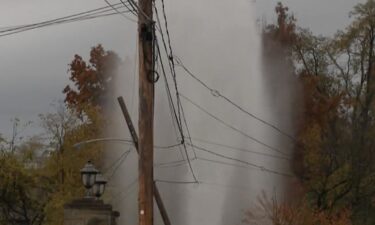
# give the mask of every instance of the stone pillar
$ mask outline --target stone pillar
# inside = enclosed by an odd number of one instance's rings
[[[120,214],[116,211],[112,211],[112,206],[108,204],[104,204],[102,200],[90,199],[78,199],[80,200],[75,200],[69,203],[64,206],[64,225],[116,225],[116,219]]]

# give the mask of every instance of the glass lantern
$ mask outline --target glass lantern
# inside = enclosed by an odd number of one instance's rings
[[[96,180],[94,185],[93,186],[93,192],[94,196],[98,199],[104,194],[105,188],[107,181],[100,173],[96,175]]]
[[[94,185],[96,180],[96,176],[98,173],[98,171],[91,162],[92,161],[88,161],[84,167],[80,172],[81,174],[82,181],[84,186],[87,190],[87,196],[88,198],[90,194],[89,191],[93,186]]]

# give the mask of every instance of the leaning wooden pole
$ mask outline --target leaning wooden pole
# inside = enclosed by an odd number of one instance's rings
[[[131,135],[137,152],[139,153],[138,146],[138,136],[135,129],[128,111],[124,100],[122,97],[118,97],[118,101],[124,117]],[[171,223],[166,209],[157,186],[154,181],[153,185],[154,191],[154,197],[164,223],[164,225],[171,225]]]

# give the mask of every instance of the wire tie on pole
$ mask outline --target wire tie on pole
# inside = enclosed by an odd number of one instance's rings
[[[147,76],[149,82],[154,84],[159,80],[160,76],[158,72],[154,70],[150,70],[148,74],[148,78]]]
[[[221,95],[219,91],[214,89],[211,89],[211,94],[215,97],[220,97]]]

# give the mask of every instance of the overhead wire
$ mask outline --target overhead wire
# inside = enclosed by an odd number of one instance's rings
[[[199,182],[197,181],[177,181],[169,180],[155,179],[155,182],[162,183],[177,184],[199,184]]]
[[[173,67],[169,58],[170,56],[170,54],[168,54],[168,50],[167,46],[162,27],[158,11],[156,6],[154,5],[155,12],[157,21],[158,26],[159,24],[161,40],[162,41],[165,52],[168,57],[168,63],[171,74],[172,75],[175,88],[177,104],[177,108],[178,114],[176,111],[175,114],[176,120],[179,126],[180,132],[183,137],[184,136],[183,133],[182,126],[181,115],[179,111],[180,110],[179,107],[180,107],[178,93],[177,82],[175,78],[175,70],[173,70]],[[159,57],[161,58],[160,46],[158,43],[157,43],[159,55],[160,55]],[[166,77],[166,72],[164,68],[163,71],[165,78],[167,82],[168,84],[168,79]],[[169,93],[171,92],[170,89],[169,84],[166,85]],[[183,142],[185,138],[181,137],[182,139]]]
[[[133,14],[133,15],[138,16],[138,14],[137,10],[133,8],[129,2],[128,3],[130,5],[125,4],[127,3],[125,2],[122,0],[119,1]]]
[[[54,19],[44,21],[37,23],[28,24],[24,25],[14,26],[10,28],[0,30],[0,37],[8,36],[11,35],[27,31],[41,28],[49,26],[53,26],[62,24],[82,21],[87,20],[115,15],[118,13],[112,13],[109,11],[113,11],[107,7],[101,7],[99,8],[82,12]],[[123,6],[116,6],[117,10],[123,8]],[[123,13],[129,12],[127,11],[120,11]]]
[[[209,186],[213,186],[228,189],[236,189],[245,190],[247,191],[253,187],[247,186],[240,185],[242,186],[236,185],[232,185],[216,183],[207,181],[199,180],[199,186],[204,185]],[[169,184],[174,185],[195,185],[196,183],[192,181],[186,181],[168,180],[160,180],[159,183]]]
[[[137,16],[138,14],[138,9],[137,4],[133,1],[127,1],[132,9],[136,12],[137,12]]]
[[[168,162],[159,163],[155,163],[154,166],[154,167],[159,168],[168,168],[177,167],[188,164],[188,161],[185,159],[181,160],[177,160]],[[196,160],[199,158],[190,158],[190,160],[191,162]]]
[[[126,151],[119,156],[121,157],[119,157],[114,161],[113,162],[110,166],[104,169],[103,169],[102,173],[105,174],[109,171],[124,157],[128,154],[130,150]]]
[[[191,137],[190,139],[191,135],[190,130],[188,125],[185,113],[182,105],[180,101],[181,113],[182,111],[182,116],[186,129],[188,136],[188,140],[189,140],[192,145],[193,143]],[[197,158],[197,155],[194,147],[192,147],[193,152],[194,156],[194,158]]]
[[[155,164],[155,168],[175,168],[186,165],[187,164],[187,160],[183,159],[185,160],[178,160],[171,162],[160,164]],[[192,161],[195,159],[191,159]]]
[[[270,154],[265,153],[251,150],[244,148],[233,146],[227,144],[219,143],[211,141],[205,140],[198,138],[192,137],[188,137],[196,141],[203,143],[209,144],[234,150],[259,155],[273,158],[280,159],[288,161],[292,160],[290,158],[286,156],[282,156],[278,155]]]
[[[35,26],[27,28],[23,28],[10,32],[0,32],[0,37],[8,36],[11,35],[24,32],[26,31],[38,29],[45,27],[59,25],[68,23],[77,22],[88,20],[105,17],[110,16],[117,15],[117,13],[108,13],[106,14],[97,15],[91,16],[86,16],[78,18],[69,19],[56,22],[48,24],[35,25]],[[125,10],[124,12],[126,12]]]
[[[198,160],[203,161],[209,162],[217,164],[225,165],[230,166],[242,168],[248,169],[251,167],[235,164],[236,163],[231,163],[217,160],[205,158],[203,157],[198,157]],[[255,168],[250,168],[253,169]]]
[[[126,19],[131,21],[137,23],[137,21],[123,14],[122,12],[118,11],[118,9],[111,4],[108,0],[104,0],[108,6],[110,6],[113,10],[117,12],[117,14],[118,14]],[[129,9],[129,12],[132,12],[134,15],[134,12],[133,11]]]
[[[288,177],[293,177],[293,175],[292,174],[284,173],[258,165],[257,164],[246,161],[215,152],[204,147],[195,145],[195,148],[202,151],[218,157],[225,158],[223,159],[234,161],[239,163],[246,164],[246,166],[241,166],[241,165],[217,160],[206,158],[199,156],[196,158],[191,159],[191,161],[197,160],[200,161],[204,161],[218,164],[231,166],[248,169],[252,167],[255,167],[256,169],[260,169],[261,171]],[[182,166],[187,164],[187,160],[176,160],[178,161],[174,161],[162,163],[158,163],[154,165],[155,167],[160,168],[173,168]],[[191,147],[193,147],[192,145],[188,144]],[[284,159],[286,158],[281,158]]]
[[[228,97],[222,94],[217,90],[209,86],[188,69],[183,63],[181,59],[176,56],[173,57],[176,58],[177,66],[180,66],[188,74],[204,87],[209,90],[214,97],[220,97],[229,103],[233,106],[247,115],[253,118],[271,128],[284,136],[288,137],[290,139],[294,142],[296,142],[296,138],[291,135],[287,132],[282,130],[282,129],[271,123],[266,121],[267,120],[262,119],[254,114],[246,110],[241,106],[236,103]]]
[[[157,146],[156,144],[155,148],[160,149],[172,149],[176,147],[178,147],[182,145],[181,143],[177,143],[179,144],[174,144],[166,146]]]
[[[259,155],[267,157],[279,159],[289,161],[291,160],[291,158],[283,155],[268,154],[263,152],[255,151],[246,148],[240,147],[238,147],[226,144],[210,141],[199,138],[191,137],[185,137],[202,143],[218,146],[233,150],[238,151]],[[158,148],[161,150],[169,150],[173,149],[173,145],[171,145],[171,148]],[[174,146],[179,145],[181,144],[177,144]]]
[[[179,92],[177,83],[176,72],[173,57],[173,53],[168,26],[168,23],[166,14],[164,1],[162,1],[162,8],[164,20],[164,24],[168,43],[168,48],[167,46],[162,27],[157,7],[154,5],[157,22],[159,26],[160,30],[159,30],[163,44],[164,50],[168,57],[168,63],[173,81],[175,89],[177,109],[177,114],[174,110],[176,121],[179,125],[180,129],[181,137],[187,160],[188,160],[189,166],[192,172],[195,180],[197,180],[194,173],[193,173],[193,169],[191,165],[188,152],[186,146],[184,137],[185,137],[183,130],[182,120],[183,120],[189,137],[190,135],[191,137],[189,128],[184,111],[183,112],[183,107],[180,100]],[[193,150],[194,158],[197,158],[196,153],[194,147]],[[165,73],[164,69],[164,78],[168,83]],[[170,89],[168,84],[167,90],[170,94]],[[173,104],[173,101],[170,96],[171,103]],[[160,47],[158,47],[159,51],[160,53]]]
[[[153,23],[154,22],[152,18],[151,18],[142,10],[138,7],[137,3],[133,0],[127,0],[133,9],[134,9],[139,13],[141,13],[144,18],[148,21]]]
[[[209,116],[222,124],[228,128],[231,129],[253,141],[263,146],[272,151],[277,152],[284,155],[288,155],[286,153],[261,141],[256,138],[253,137],[241,130],[237,128],[225,121],[216,116],[204,108],[193,101],[191,99],[180,93],[180,96],[184,99]]]
[[[160,49],[160,47],[157,41],[156,42],[156,47],[157,53],[159,57],[160,64],[161,70],[164,80],[168,102],[171,115],[172,118],[174,117],[175,119],[176,120],[172,119],[172,123],[174,128],[177,134],[177,126],[181,137],[182,139],[184,135],[181,124],[178,122],[178,118],[177,114],[173,101],[170,90],[168,80],[166,76],[166,72],[164,66]],[[180,149],[179,147],[182,158],[184,158],[181,147]],[[183,138],[181,142],[182,144],[183,142]],[[176,121],[176,125],[175,123]]]
[[[116,205],[117,204],[126,198],[127,198],[130,193],[132,193],[133,188],[137,186],[136,185],[138,181],[138,177],[136,178],[128,185],[124,188],[123,187],[123,191],[119,192],[120,193],[114,195],[114,197],[112,197],[112,199],[116,198],[116,201],[112,203],[114,204],[112,205]],[[125,192],[125,196],[124,194]]]
[[[205,158],[200,156],[196,158],[195,159],[191,159],[193,162],[193,160],[204,161],[219,164],[231,166],[242,168],[251,169],[255,169],[248,166],[239,165],[234,163],[225,162],[217,160]],[[187,164],[187,161],[185,160],[176,160],[178,161],[174,161],[168,162],[155,164],[154,166],[157,168],[174,168],[182,166]]]
[[[183,131],[183,127],[182,123],[184,123],[187,132],[189,137],[191,136],[185,113],[182,105],[180,99],[177,82],[176,73],[175,67],[173,59],[173,52],[172,50],[170,38],[168,26],[165,10],[164,1],[162,2],[163,8],[163,12],[168,43],[169,49],[169,55],[168,52],[167,47],[163,33],[163,32],[158,12],[156,6],[154,6],[157,20],[158,23],[160,28],[160,33],[162,38],[164,49],[168,57],[169,65],[174,84],[176,96],[177,108],[177,114],[175,111],[175,117],[180,129],[181,138],[182,143],[186,142],[185,141],[185,136]],[[197,158],[196,153],[194,148],[191,150],[193,150],[194,158]],[[169,90],[166,90],[170,93],[169,83],[167,89]],[[170,101],[173,105],[173,101],[170,95]],[[166,82],[168,82],[166,76],[165,77]],[[192,143],[192,139],[188,140]]]
[[[179,122],[181,127],[182,127],[181,111],[181,107],[179,94],[177,80],[175,66],[173,56],[173,52],[171,44],[169,31],[168,27],[168,23],[165,10],[165,5],[163,0],[162,2],[164,25],[165,29],[167,38],[165,38],[162,27],[157,7],[154,5],[155,12],[157,21],[158,26],[159,25],[160,29],[159,31],[165,52],[168,57],[168,63],[171,75],[173,80],[175,91],[176,96],[178,121]],[[168,41],[168,47],[167,45],[166,41],[167,43]]]
[[[111,11],[111,7],[107,6],[103,6],[105,7],[100,7],[98,8],[85,11],[78,13],[73,14],[66,16],[61,17],[41,22],[24,25],[10,26],[6,27],[2,27],[0,28],[0,32],[7,32],[20,29],[21,28],[27,28],[33,26],[38,25],[55,22],[66,19],[69,19],[81,16],[88,15],[97,15],[95,14]],[[122,5],[118,3],[119,4],[114,4],[113,6],[119,9],[124,7]]]
[[[172,97],[171,92],[166,74],[166,70],[165,70],[160,49],[160,45],[159,44],[157,40],[156,45],[156,47],[158,55],[160,60],[161,70],[164,80],[167,96],[170,110],[171,116],[175,118],[175,120],[172,119],[172,123],[174,127],[175,131],[176,129],[176,125],[177,127],[180,134],[181,140],[182,138],[181,143],[185,142],[184,141],[183,137],[184,135],[182,125],[180,121],[179,120],[176,110]],[[158,24],[160,25],[160,21],[158,16],[157,15]],[[183,158],[182,150],[180,147],[180,151]],[[160,27],[160,29],[162,29],[161,26]]]
[[[109,176],[108,181],[109,181],[113,178],[117,171],[125,161],[130,154],[131,150],[131,149],[130,147],[128,151],[126,151],[126,153],[122,158],[120,162],[119,162],[117,166],[113,171],[111,175]]]
[[[166,53],[168,56],[171,73],[174,83],[176,95],[177,106],[179,118],[180,123],[182,124],[181,115],[181,107],[179,94],[178,87],[177,79],[173,54],[170,35],[168,26],[168,22],[166,14],[165,5],[164,0],[161,0],[162,6],[162,11],[164,20],[164,24],[166,35],[167,36],[166,40],[168,44],[168,51],[167,49],[164,37],[162,34],[162,38]],[[158,18],[159,18],[157,8],[155,5],[155,10],[157,17]],[[160,24],[160,19],[158,19],[158,24],[159,22]],[[159,25],[161,30],[162,32],[161,26],[162,25]],[[168,52],[169,49],[169,54]]]
[[[254,167],[255,169],[259,169],[260,171],[270,173],[287,177],[295,177],[291,174],[281,172],[258,165],[254,163],[239,159],[215,152],[204,147],[196,145],[193,145],[196,149],[224,159],[234,161],[238,163],[244,164],[247,166],[242,166],[238,164],[235,164],[227,162],[219,161],[214,159],[206,158],[199,156],[196,158],[191,159],[192,161],[196,160],[200,161],[204,161],[213,163],[225,165],[248,169],[249,168]],[[178,161],[174,161],[168,162],[155,164],[154,166],[158,168],[170,168],[179,167],[187,164],[187,160],[176,160]],[[188,144],[190,147],[194,147],[192,145]]]
[[[173,112],[176,119],[178,121],[177,115],[175,109],[173,102],[173,100],[171,97],[168,81],[165,71],[164,66],[162,62],[162,58],[159,45],[157,41],[156,44],[156,48],[158,52],[161,63],[162,71],[166,86],[167,92],[168,97],[170,105],[173,109]],[[181,137],[182,139],[181,143],[184,149],[186,157],[186,159],[188,162],[190,170],[195,181],[197,178],[195,174],[189,158],[190,158],[187,150],[186,143],[185,143],[183,138],[184,136],[181,123],[179,123],[179,128],[181,133]],[[160,28],[161,30],[161,27]]]
[[[291,174],[279,172],[275,170],[266,168],[267,167],[262,166],[243,160],[221,154],[205,148],[199,146],[195,146],[195,148],[199,150],[216,156],[229,160],[238,162],[243,164],[248,165],[252,167],[260,169],[262,171],[270,173],[287,177],[295,177]]]

